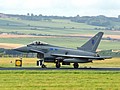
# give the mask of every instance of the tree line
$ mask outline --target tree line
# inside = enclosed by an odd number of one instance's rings
[[[44,20],[45,21],[52,21],[52,19],[67,19],[72,21],[73,22],[81,23],[85,23],[89,25],[98,26],[102,26],[107,28],[110,29],[116,28],[116,29],[120,30],[120,26],[119,28],[120,22],[120,15],[117,17],[107,17],[103,15],[95,16],[82,16],[78,15],[73,17],[59,16],[48,16],[40,14],[38,15],[34,15],[33,13],[29,14],[31,13],[27,13],[27,15],[21,15],[7,14],[9,17],[16,17],[23,20],[27,20],[38,21]]]

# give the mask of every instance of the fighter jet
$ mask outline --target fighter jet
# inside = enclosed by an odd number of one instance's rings
[[[14,49],[21,52],[36,53],[37,53],[37,58],[41,59],[40,62],[41,60],[40,64],[42,67],[43,68],[45,67],[44,62],[49,62],[54,63],[56,64],[56,68],[60,68],[61,66],[61,62],[63,66],[64,65],[71,65],[69,64],[73,63],[74,68],[78,68],[79,66],[78,62],[79,63],[88,63],[93,61],[94,60],[102,60],[112,58],[111,56],[100,56],[96,51],[97,48],[102,38],[103,34],[103,32],[100,32],[98,33],[93,37],[89,40],[83,45],[81,47],[77,47],[77,49],[67,48],[53,45],[39,41],[36,41],[29,44],[28,45],[16,48]]]

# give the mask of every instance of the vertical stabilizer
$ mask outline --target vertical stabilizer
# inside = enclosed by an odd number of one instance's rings
[[[100,32],[98,33],[87,42],[83,45],[80,47],[77,48],[80,50],[82,50],[92,52],[96,52],[96,50],[101,40],[104,33],[102,32]]]

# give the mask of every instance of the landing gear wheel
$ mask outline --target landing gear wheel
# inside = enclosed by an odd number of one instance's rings
[[[79,66],[78,63],[74,63],[73,65],[76,70]]]
[[[40,67],[45,68],[46,68],[46,64],[45,66],[44,64]]]
[[[60,68],[60,66],[61,66],[59,62],[56,62],[56,68]]]

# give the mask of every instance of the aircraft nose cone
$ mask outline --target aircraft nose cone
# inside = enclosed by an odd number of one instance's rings
[[[12,50],[21,51],[22,49],[20,46],[19,48],[15,48]]]
[[[21,46],[23,47],[14,48],[13,50],[19,51],[22,52],[27,52],[28,51],[26,46]]]

